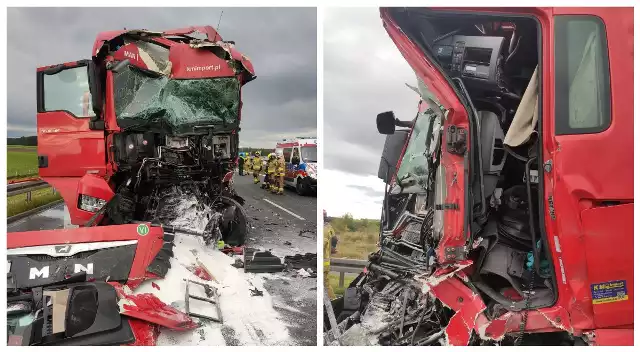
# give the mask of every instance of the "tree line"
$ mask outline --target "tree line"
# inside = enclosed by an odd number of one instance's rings
[[[21,136],[23,137],[19,137],[7,138],[7,145],[14,145],[33,146],[37,146],[37,136]]]
[[[330,220],[331,224],[335,231],[340,232],[379,232],[380,221],[371,219],[354,219],[351,214],[347,213],[340,217],[335,217]]]

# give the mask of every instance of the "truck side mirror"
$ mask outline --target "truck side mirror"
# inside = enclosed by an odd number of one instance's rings
[[[395,130],[395,121],[396,119],[394,114],[391,110],[386,112],[378,113],[376,121],[377,128],[380,134],[392,135]]]
[[[92,60],[90,60],[88,64],[88,79],[89,91],[91,95],[91,104],[94,114],[91,118],[89,124],[89,128],[92,130],[105,130],[105,123],[102,117],[103,100],[104,96],[105,76],[104,66]]]
[[[382,154],[379,166],[378,177],[383,180],[387,184],[389,184],[395,173],[395,169],[409,135],[409,130],[399,130],[394,133],[387,135]]]

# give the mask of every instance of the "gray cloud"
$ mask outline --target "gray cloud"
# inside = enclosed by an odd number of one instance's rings
[[[316,66],[316,10],[312,8],[225,8],[219,29],[223,39],[236,41],[237,48],[252,59],[258,78],[243,89],[243,118],[241,144],[252,146],[270,146],[279,138],[316,133]],[[221,9],[211,8],[8,8],[8,136],[35,134],[35,69],[40,66],[89,58],[96,34],[100,32],[125,28],[143,28],[151,30],[162,30],[197,25],[217,25]]]
[[[375,122],[376,115],[381,112],[393,110],[398,118],[406,120],[412,119],[417,109],[418,98],[416,94],[406,87],[405,82],[415,85],[416,77],[383,28],[377,8],[335,8],[325,11],[324,36],[324,154],[325,168],[339,170],[361,175],[377,175],[380,156],[384,143],[384,136],[377,133]]]
[[[384,192],[380,191],[368,186],[356,185],[347,185],[347,187],[352,188],[358,190],[366,196],[374,198],[380,198],[384,196]]]

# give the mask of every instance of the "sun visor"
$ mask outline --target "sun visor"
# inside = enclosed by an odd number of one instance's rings
[[[538,107],[538,67],[536,67],[515,114],[514,118],[508,130],[504,140],[504,144],[513,147],[519,146],[529,141],[531,136],[534,132],[538,119],[539,112]]]

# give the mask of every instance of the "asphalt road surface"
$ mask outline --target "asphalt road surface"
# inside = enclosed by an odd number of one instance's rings
[[[251,231],[248,236],[247,246],[269,250],[275,255],[281,257],[288,255],[311,253],[317,253],[317,243],[316,239],[317,227],[317,197],[303,197],[296,194],[294,190],[285,189],[285,195],[275,195],[260,188],[259,184],[253,184],[253,176],[240,176],[236,174],[234,178],[234,186],[240,196],[245,199],[245,207],[250,218]],[[289,328],[289,332],[298,345],[316,345],[316,324],[317,278],[301,278],[292,273],[280,273],[266,278],[264,286],[274,299],[274,307],[284,318]]]
[[[296,194],[294,190],[285,190],[285,195],[274,195],[254,184],[252,176],[240,176],[236,174],[234,184],[238,194],[245,199],[245,207],[249,217],[251,230],[248,235],[246,246],[264,250],[269,250],[275,255],[281,257],[288,255],[311,253],[317,253],[316,229],[317,209],[317,197],[302,197]],[[282,320],[288,328],[292,345],[316,345],[316,325],[317,279],[313,277],[304,277],[294,272],[283,272],[274,274],[264,274],[264,288],[271,294],[273,308],[280,314]],[[62,204],[7,225],[7,232],[31,231],[66,228],[70,225],[66,207]],[[233,344],[233,340],[226,343]]]

